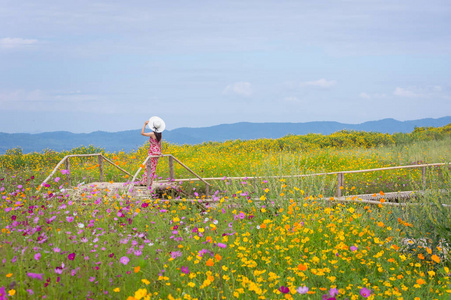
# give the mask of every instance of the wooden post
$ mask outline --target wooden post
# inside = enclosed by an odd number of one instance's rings
[[[341,189],[339,188],[342,187],[343,187],[344,183],[344,174],[342,173],[338,173],[337,176],[337,197],[341,197],[342,193]]]
[[[422,176],[423,188],[425,188],[426,184],[426,168],[424,165],[422,168]]]
[[[208,199],[209,195],[209,186],[208,185],[204,185],[206,186],[206,196]]]
[[[100,155],[98,155],[99,172],[99,181],[102,182],[104,181],[104,176],[103,161],[103,157]]]
[[[68,156],[65,161],[65,169],[69,172],[65,175],[67,176],[68,185],[71,186],[71,178],[70,165],[70,161]]]
[[[258,195],[257,182],[257,178],[254,177],[253,180],[254,191],[256,196]]]
[[[146,167],[147,173],[147,185],[148,187],[151,186],[152,177],[151,164],[151,159],[149,159],[148,158]]]
[[[174,179],[174,175],[173,162],[173,157],[171,156],[167,157],[169,158],[169,178],[170,180]]]

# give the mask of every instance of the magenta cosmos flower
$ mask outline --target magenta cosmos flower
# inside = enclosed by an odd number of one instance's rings
[[[187,274],[191,273],[190,272],[188,268],[189,267],[182,266],[181,268],[181,272]]]
[[[364,298],[368,298],[371,294],[371,290],[368,289],[364,287],[360,290],[361,297],[362,295]]]
[[[76,253],[71,253],[68,255],[68,259],[70,260],[74,260],[76,255],[74,254]]]
[[[290,291],[288,287],[282,286],[279,288],[279,291],[285,294],[289,293]]]

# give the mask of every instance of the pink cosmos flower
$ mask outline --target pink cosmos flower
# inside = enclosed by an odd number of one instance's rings
[[[43,274],[35,273],[27,273],[27,276],[31,278],[39,280],[43,280]]]
[[[335,288],[331,288],[329,292],[330,296],[333,297],[339,294],[339,290]]]
[[[350,249],[352,252],[357,251],[358,248],[354,245],[350,247]]]
[[[41,259],[41,254],[40,253],[36,253],[34,256],[35,260],[39,261],[40,257]]]
[[[187,274],[191,273],[190,272],[188,268],[189,267],[182,266],[181,268],[181,272]]]
[[[120,258],[120,262],[125,265],[127,265],[129,261],[129,258],[125,256],[124,256]]]
[[[309,288],[305,286],[301,286],[303,287],[297,287],[299,288],[295,290],[300,294],[306,294],[309,290]]]
[[[221,248],[225,248],[228,246],[226,244],[222,243],[217,243],[217,246]]]
[[[69,222],[69,223],[73,221],[75,219],[71,216],[67,216],[69,217],[66,217],[67,222]]]

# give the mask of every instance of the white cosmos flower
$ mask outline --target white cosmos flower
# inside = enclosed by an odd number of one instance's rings
[[[80,228],[84,228],[85,225],[82,223],[78,223],[78,227]]]

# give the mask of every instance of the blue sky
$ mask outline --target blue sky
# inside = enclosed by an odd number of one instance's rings
[[[150,1],[132,0],[128,1],[96,0],[58,1],[0,0],[0,132],[38,132],[66,130],[71,132],[116,131],[140,128],[145,120],[154,115],[162,117],[170,130],[181,127],[199,127],[238,122],[290,122],[333,121],[356,123],[387,118],[407,120],[451,115],[451,0],[410,1],[358,0],[279,1],[273,0],[241,1]]]

